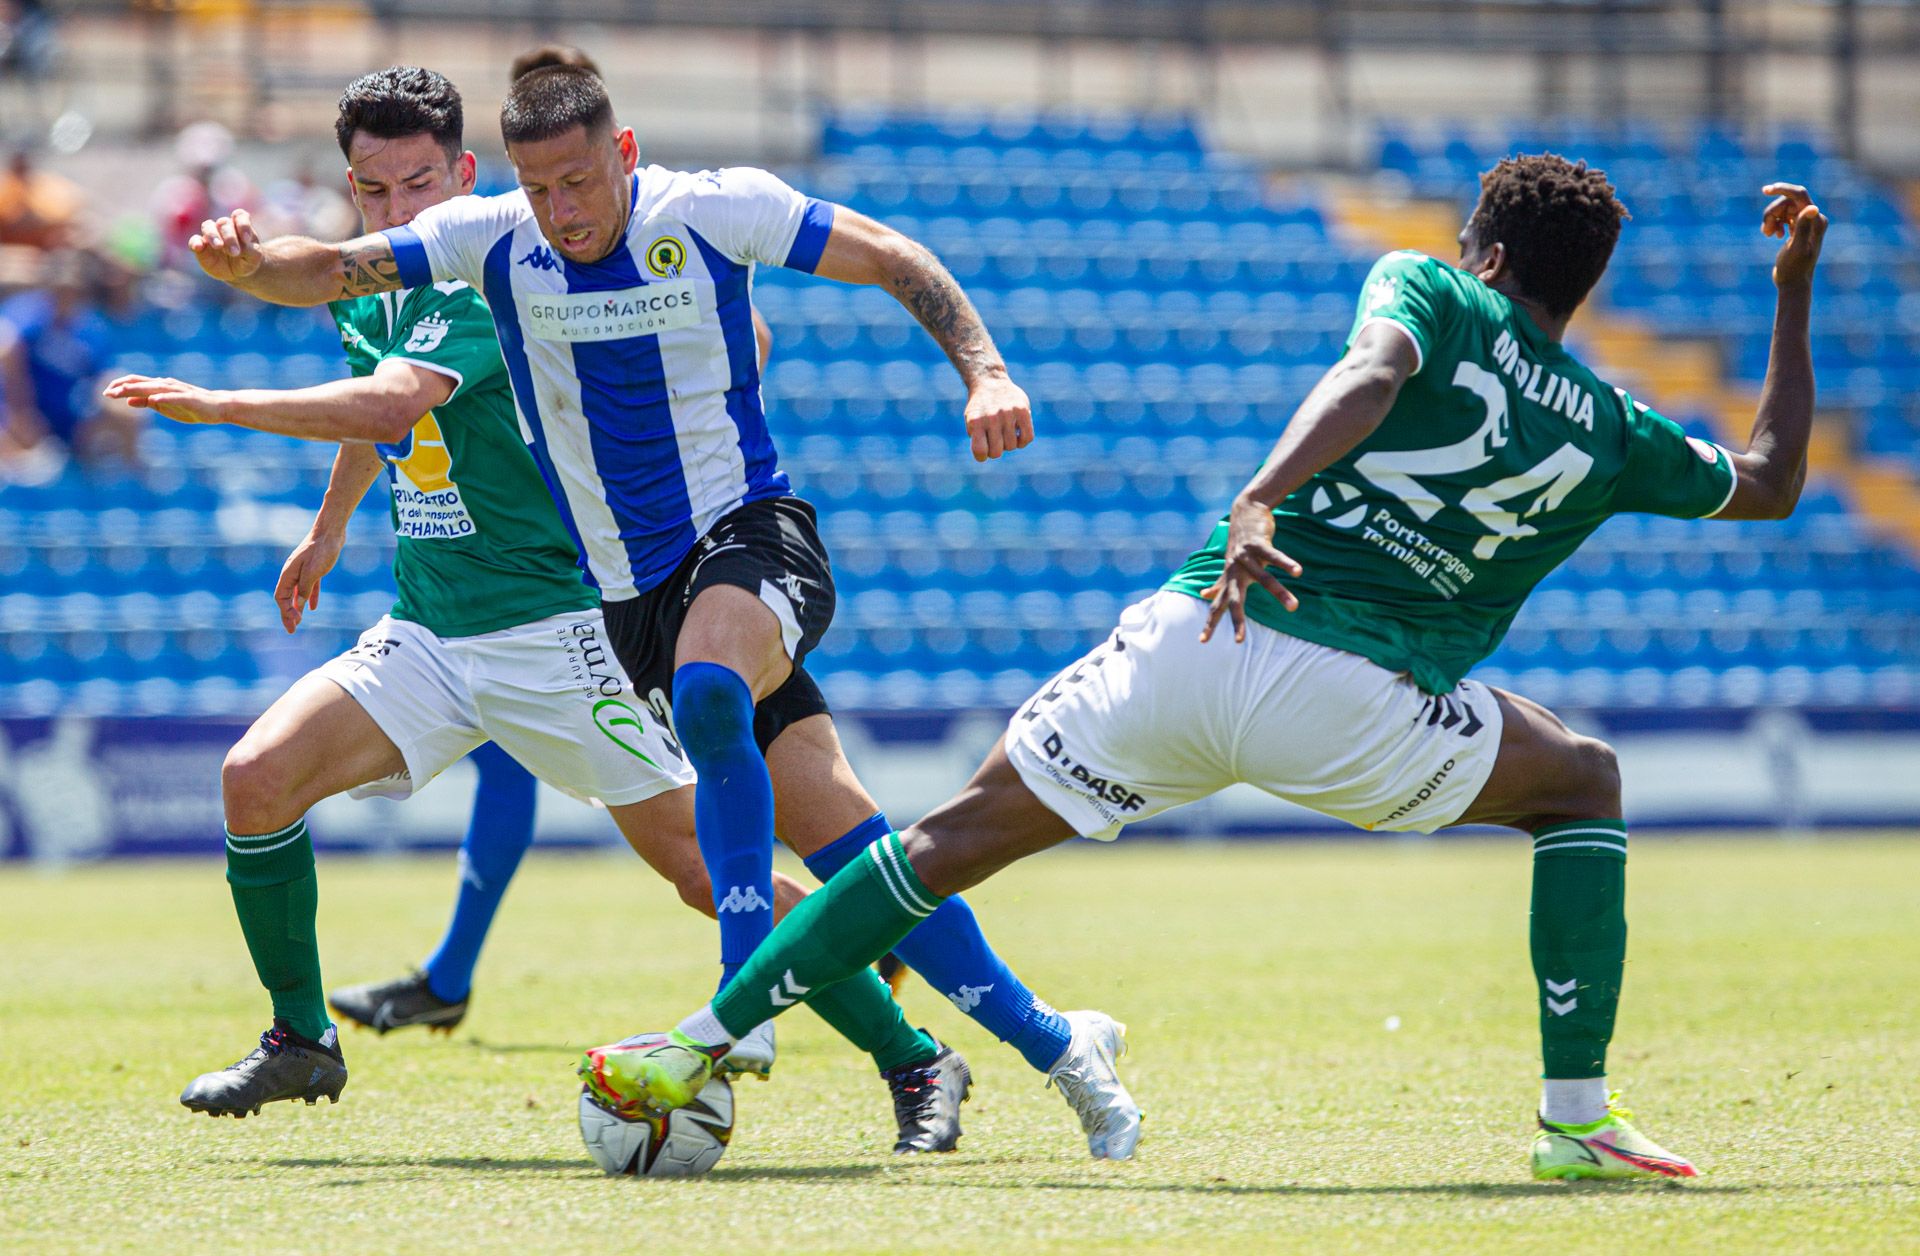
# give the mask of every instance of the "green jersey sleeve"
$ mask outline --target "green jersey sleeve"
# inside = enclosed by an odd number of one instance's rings
[[[450,281],[413,290],[401,308],[390,348],[382,355],[383,360],[404,361],[450,377],[456,385],[450,400],[482,387],[505,375],[505,370],[490,313],[477,292],[464,282]]]
[[[1444,265],[1428,255],[1412,251],[1398,251],[1384,255],[1373,265],[1364,286],[1346,345],[1349,350],[1363,329],[1373,322],[1389,322],[1404,332],[1413,341],[1418,357],[1416,375],[1428,360],[1454,303],[1454,293]]]
[[[1622,392],[1617,394],[1626,411],[1627,450],[1624,464],[1614,487],[1611,506],[1615,512],[1649,513],[1682,518],[1709,517],[1721,511],[1731,499],[1738,478],[1730,454],[1725,448],[1701,438],[1688,436],[1678,424]]]

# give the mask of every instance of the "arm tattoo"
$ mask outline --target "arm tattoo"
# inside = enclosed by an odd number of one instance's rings
[[[939,343],[965,382],[970,385],[981,373],[996,368],[1004,369],[1004,363],[974,307],[949,271],[925,248],[917,245],[888,278],[895,295]]]
[[[383,238],[373,237],[349,242],[340,247],[339,254],[343,272],[342,295],[354,297],[401,289],[402,285],[399,270],[389,242]]]

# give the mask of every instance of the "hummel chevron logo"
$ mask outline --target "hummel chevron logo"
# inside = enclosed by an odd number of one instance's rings
[[[1570,994],[1577,987],[1577,979],[1570,979],[1560,984],[1549,979],[1545,979],[1544,984],[1549,996],[1546,1001],[1549,1011],[1557,1016],[1563,1016],[1578,1008],[1577,998],[1558,999],[1550,996]]]
[[[717,907],[718,914],[735,913],[743,913],[771,909],[771,905],[755,886],[732,886]]]
[[[1451,730],[1465,718],[1466,724],[1458,734],[1463,737],[1471,737],[1480,731],[1485,725],[1469,705],[1450,696],[1440,695],[1429,699],[1430,711],[1426,723],[1431,726],[1437,723],[1442,729]]]
[[[970,1014],[979,1006],[985,993],[989,992],[994,988],[993,984],[979,986],[969,986],[963,985],[955,992],[947,996],[960,1012]]]
[[[535,269],[557,271],[561,269],[560,264],[551,250],[544,246],[534,246],[529,252],[518,260],[517,264],[530,266]]]
[[[782,980],[769,988],[769,997],[774,1006],[785,1007],[792,1006],[810,991],[810,987],[802,986],[795,980],[793,972],[790,968],[784,975]]]

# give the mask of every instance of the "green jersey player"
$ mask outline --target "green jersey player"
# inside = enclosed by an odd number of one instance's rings
[[[1539,705],[1464,677],[1497,643],[1532,587],[1613,512],[1738,519],[1782,518],[1794,508],[1803,479],[1814,392],[1808,333],[1811,281],[1826,223],[1802,187],[1770,184],[1762,231],[1787,238],[1773,263],[1778,302],[1769,373],[1748,449],[1742,454],[1696,438],[1600,380],[1561,345],[1567,323],[1605,269],[1626,213],[1601,172],[1549,155],[1506,159],[1486,176],[1455,267],[1409,252],[1383,257],[1366,283],[1346,355],[1315,388],[1211,538],[1156,595],[1126,611],[1115,634],[1036,694],[962,794],[904,833],[890,836],[792,913],[716,1000],[648,1051],[590,1051],[594,1075],[626,1101],[671,1109],[698,1090],[712,1060],[796,992],[821,987],[871,961],[927,911],[1015,859],[1077,835],[1108,838],[1127,824],[1241,781],[1370,829],[1430,831],[1457,823],[1493,823],[1530,832],[1534,855],[1532,933],[1546,1082],[1531,1164],[1537,1178],[1691,1177],[1694,1167],[1640,1135],[1612,1105],[1604,1073],[1623,971],[1626,833],[1615,756],[1604,743],[1575,734]],[[1232,617],[1233,641],[1213,639],[1222,615]]]

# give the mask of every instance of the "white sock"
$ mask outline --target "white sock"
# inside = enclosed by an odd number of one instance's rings
[[[1585,1125],[1601,1119],[1608,1114],[1608,1090],[1606,1077],[1586,1079],[1544,1079],[1540,1115],[1548,1122],[1564,1125]]]
[[[678,1031],[699,1044],[712,1046],[725,1044],[730,1046],[735,1040],[726,1030],[714,1013],[712,1005],[708,1004],[698,1012],[682,1021],[677,1027]]]

